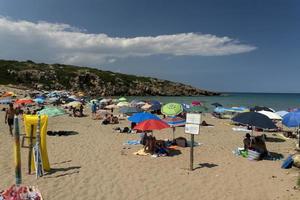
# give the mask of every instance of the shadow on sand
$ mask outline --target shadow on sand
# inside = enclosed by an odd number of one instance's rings
[[[59,177],[66,176],[79,173],[79,169],[82,167],[79,166],[71,166],[73,167],[59,168],[51,168],[51,170],[45,174],[46,177],[44,178],[55,178]],[[60,173],[61,171],[62,173],[54,176],[50,176],[57,173]]]
[[[273,142],[277,143],[281,142],[285,142],[286,140],[279,138],[271,137],[267,137],[266,140],[266,142]]]
[[[204,168],[204,167],[209,168],[213,168],[219,166],[219,165],[212,163],[201,163],[197,164],[200,166],[194,168],[194,170]]]

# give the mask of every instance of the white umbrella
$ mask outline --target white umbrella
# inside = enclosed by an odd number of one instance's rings
[[[290,112],[284,111],[279,111],[275,113],[282,117],[286,116],[285,115],[289,113]]]
[[[129,108],[130,104],[127,102],[120,102],[116,105],[119,107],[123,107],[128,106]]]
[[[273,120],[282,120],[282,117],[278,115],[278,114],[273,112],[267,111],[261,110],[263,111],[258,111],[258,113],[260,113],[264,115]]]

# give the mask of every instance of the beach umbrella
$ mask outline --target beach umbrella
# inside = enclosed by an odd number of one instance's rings
[[[63,115],[65,114],[65,111],[62,109],[54,107],[47,107],[38,112],[41,115],[48,115],[49,117],[53,117]]]
[[[98,102],[102,104],[104,103],[107,103],[111,101],[111,99],[105,99],[105,98],[101,100]]]
[[[31,99],[18,99],[18,101],[17,99],[15,103],[18,104],[32,104],[34,101]]]
[[[262,110],[266,111],[275,112],[273,109],[263,106],[256,106],[251,108],[250,107],[250,111],[254,112],[257,111],[264,111]]]
[[[217,107],[221,107],[223,106],[219,103],[215,102],[215,103],[210,104],[214,106]]]
[[[120,102],[126,102],[128,100],[124,97],[122,97],[117,100]]]
[[[171,127],[172,127],[172,129],[173,141],[175,138],[175,128],[180,126],[184,126],[186,122],[186,120],[180,117],[172,116],[174,117],[168,117],[161,119],[165,122]]]
[[[173,127],[184,126],[186,122],[186,120],[180,117],[175,116],[171,117],[168,117],[161,119],[169,125],[169,126]]]
[[[263,111],[265,110],[261,111],[258,111],[258,113],[260,113],[264,115],[273,120],[280,120],[283,118],[276,113],[268,111]]]
[[[150,102],[151,106],[150,109],[154,111],[162,109],[161,108],[161,103],[159,101],[153,100],[151,101]]]
[[[136,113],[143,112],[143,110],[139,108],[133,107],[124,107],[120,108],[119,112],[123,113],[130,114]]]
[[[284,116],[282,122],[285,126],[290,127],[299,127],[300,125],[300,112],[291,112],[285,115]]]
[[[45,100],[41,98],[35,98],[33,101],[39,104],[45,103],[44,102]]]
[[[13,92],[6,92],[1,96],[4,97],[16,97],[17,95]]]
[[[192,106],[201,106],[202,104],[202,102],[198,101],[192,101],[191,105],[192,103]]]
[[[0,104],[8,104],[12,103],[12,99],[6,98],[4,99],[0,99]]]
[[[300,121],[300,112],[291,112],[287,114],[283,117],[282,123],[286,126],[289,127],[295,127],[297,128],[297,132],[299,135]],[[299,140],[298,143],[300,149],[300,138],[299,136]]]
[[[278,111],[276,112],[279,116],[283,117],[290,112],[284,111]]]
[[[96,104],[99,103],[99,100],[95,99],[92,99],[90,102],[91,104],[96,103]]]
[[[119,107],[128,107],[130,104],[128,102],[124,101],[120,102],[116,105]]]
[[[167,103],[169,104],[165,104],[161,109],[161,111],[164,115],[169,116],[175,116],[181,113],[182,111],[183,113],[183,108],[181,104],[177,103]]]
[[[134,128],[135,130],[146,131],[160,130],[163,129],[171,127],[165,122],[161,120],[153,119],[148,119],[150,120],[146,120],[137,124]]]
[[[273,121],[266,116],[260,113],[254,112],[243,112],[245,113],[240,113],[236,115],[236,116],[232,118],[232,121],[242,124],[252,126],[258,127],[264,129],[275,129],[277,128]]]
[[[208,108],[204,106],[192,106],[186,110],[188,111],[186,112],[195,112],[193,113],[207,112],[208,110]]]
[[[131,106],[136,107],[139,102],[142,102],[139,100],[135,99],[131,101],[130,104]]]
[[[132,116],[128,118],[129,121],[137,123],[143,122],[143,121],[151,119],[159,120],[161,119],[157,116],[153,114],[145,112],[140,112],[142,113],[137,113]]]

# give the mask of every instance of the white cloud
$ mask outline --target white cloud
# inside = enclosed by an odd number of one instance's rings
[[[41,22],[35,23],[27,21],[16,21],[4,17],[0,17],[0,58],[7,59],[15,59],[24,60],[31,59],[39,62],[60,63],[95,66],[104,63],[113,63],[117,59],[132,56],[146,56],[164,54],[174,56],[187,56],[191,55],[198,56],[217,56],[237,54],[253,51],[257,47],[250,45],[242,44],[237,40],[226,37],[219,37],[210,34],[188,33],[184,33],[169,35],[150,36],[129,38],[110,37],[105,34],[90,34],[85,30],[79,29],[66,24],[57,24],[45,22]]]

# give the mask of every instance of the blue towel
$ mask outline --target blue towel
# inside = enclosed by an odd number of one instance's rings
[[[127,140],[127,141],[122,144],[124,145],[139,145],[140,144],[140,140]]]

